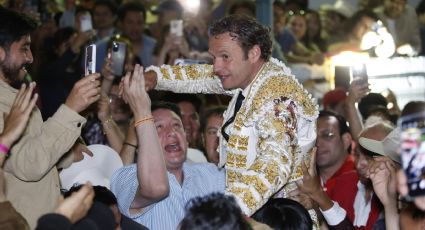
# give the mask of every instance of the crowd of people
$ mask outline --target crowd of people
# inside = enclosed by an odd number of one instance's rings
[[[255,20],[255,2],[250,0],[234,0],[224,1],[201,0],[197,12],[189,10],[184,1],[166,0],[160,2],[104,0],[66,1],[65,6],[53,1],[32,1],[10,0],[0,2],[0,166],[0,229],[296,229],[423,229],[425,225],[425,181],[412,182],[412,178],[423,178],[425,151],[420,143],[424,139],[425,101],[411,101],[400,110],[395,95],[389,90],[384,93],[371,93],[368,81],[355,77],[348,88],[335,88],[320,98],[314,98],[290,71],[292,63],[321,64],[329,57],[343,51],[370,52],[362,49],[362,37],[380,21],[392,35],[396,47],[410,47],[411,55],[424,54],[425,0],[415,9],[404,0],[362,0],[357,7],[344,0],[336,0],[334,4],[324,5],[317,11],[309,9],[307,0],[273,1],[274,20],[271,29]],[[94,144],[108,145],[118,153],[124,166],[115,171],[106,187],[91,183],[77,184],[67,191],[62,190],[58,174],[64,169],[94,154],[86,146]],[[85,73],[85,49],[90,44],[96,44],[96,73]],[[121,69],[117,73],[114,55],[118,44],[125,48]],[[92,18],[92,24],[87,25],[87,18]]]

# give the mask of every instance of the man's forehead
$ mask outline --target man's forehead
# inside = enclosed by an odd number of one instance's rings
[[[152,114],[156,121],[161,120],[170,119],[174,119],[180,121],[182,120],[180,118],[173,110],[165,108],[158,108],[153,111],[152,110]]]

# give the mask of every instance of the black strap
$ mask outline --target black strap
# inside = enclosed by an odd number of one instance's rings
[[[221,129],[221,132],[223,136],[226,140],[227,141],[229,140],[229,136],[225,131],[225,130],[230,124],[234,122],[237,112],[240,110],[242,103],[245,98],[242,93],[242,91],[240,91],[235,104],[235,107],[233,116],[228,119],[224,124]]]

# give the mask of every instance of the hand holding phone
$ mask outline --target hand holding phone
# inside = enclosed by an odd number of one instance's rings
[[[85,50],[85,60],[84,64],[85,68],[85,76],[95,73],[96,69],[96,45],[94,44],[90,44],[92,45],[87,46]]]
[[[409,191],[409,196],[413,197],[421,195],[425,195],[425,112],[420,112],[414,114],[402,116],[399,121],[399,126],[401,129],[401,156],[403,169],[407,177],[407,184]]]

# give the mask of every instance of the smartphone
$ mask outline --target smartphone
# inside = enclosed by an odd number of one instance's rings
[[[85,76],[95,73],[96,69],[96,46],[95,44],[91,44],[91,45],[86,46],[85,51],[85,57],[84,61],[85,71]]]
[[[348,66],[335,66],[334,71],[335,71],[334,78],[334,87],[337,88],[342,88],[346,90],[348,90],[351,82],[351,78],[350,67]]]
[[[80,28],[81,32],[84,32],[89,31],[93,29],[92,23],[92,19],[90,13],[84,13],[80,18]]]
[[[365,64],[359,64],[361,65],[356,65],[352,66],[352,79],[359,78],[361,79],[361,83],[364,84],[368,82],[368,76],[366,66]]]
[[[111,57],[112,63],[111,67],[112,69],[112,73],[116,76],[122,76],[124,71],[124,65],[126,54],[126,43],[122,42],[114,41],[112,42]]]
[[[425,195],[425,112],[421,112],[413,114],[404,116],[402,116],[399,121],[398,124],[401,130],[401,147],[400,151],[401,155],[403,169],[407,177],[407,183],[409,190],[409,196],[413,197],[421,195]]]
[[[171,20],[170,23],[170,34],[171,34],[177,37],[182,37],[183,35],[183,20],[179,19],[180,20]]]

